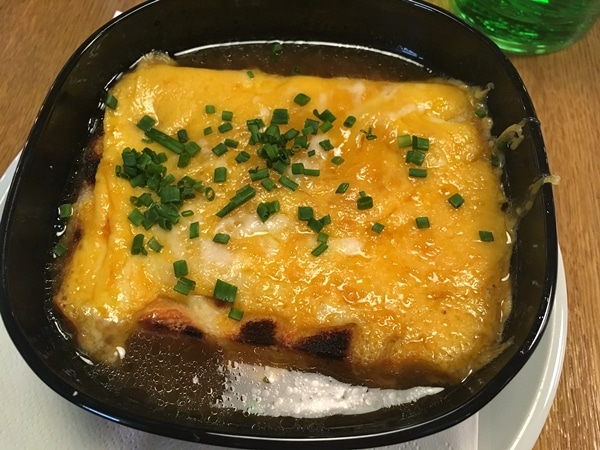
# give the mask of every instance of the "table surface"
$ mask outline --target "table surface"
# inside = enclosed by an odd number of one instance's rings
[[[600,105],[600,21],[583,40],[563,51],[551,55],[512,58],[528,89],[541,121],[551,169],[562,178],[555,192],[560,240],[566,268],[569,303],[569,323],[567,348],[562,376],[556,398],[547,421],[535,449],[592,449],[600,443],[600,326],[600,242],[595,231],[600,220],[600,124],[594,109]],[[0,85],[0,174],[4,171],[24,144],[39,108],[57,73],[75,49],[93,32],[111,18],[115,10],[126,10],[140,2],[135,0],[92,0],[77,2],[62,0],[37,1],[31,0],[0,0],[0,61],[0,79],[4,80]],[[434,2],[446,7],[446,0]]]

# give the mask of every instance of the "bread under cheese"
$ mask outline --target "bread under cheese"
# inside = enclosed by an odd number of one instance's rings
[[[123,76],[110,91],[118,101],[116,109],[106,109],[95,180],[81,190],[69,227],[72,240],[54,303],[73,326],[81,349],[98,359],[110,362],[138,326],[166,329],[214,341],[226,348],[268,348],[291,367],[308,355],[311,367],[335,359],[338,368],[362,382],[385,386],[456,383],[489,361],[498,350],[503,324],[511,308],[509,270],[512,222],[501,207],[506,201],[497,169],[491,164],[490,121],[474,114],[480,104],[472,89],[455,82],[388,82],[359,79],[272,75],[265,73],[180,67],[169,62],[149,60]],[[171,229],[137,227],[127,218],[135,207],[129,199],[150,191],[116,175],[124,148],[147,149],[168,154],[164,167],[178,180],[187,175],[215,191],[212,202],[200,193],[180,206],[194,215],[181,217]],[[270,191],[249,176],[251,171],[268,166],[258,149],[264,144],[251,144],[246,120],[260,118],[268,127],[275,109],[288,110],[289,122],[278,126],[282,135],[291,128],[302,132],[308,118],[323,124],[321,113],[328,109],[337,119],[307,137],[308,147],[295,150],[283,175],[297,184],[295,191],[282,184],[281,174],[271,167],[269,177],[277,187]],[[156,119],[155,128],[174,138],[181,129],[201,148],[186,167],[178,167],[178,155],[149,140],[137,124],[144,115]],[[427,138],[422,166],[405,160],[409,148],[400,148],[398,138],[405,135]],[[322,219],[321,241],[327,238],[326,249],[317,257],[311,252],[320,245],[319,234],[298,218],[298,207],[311,206],[316,220]],[[187,296],[177,292],[173,263],[184,259],[195,287]],[[255,188],[255,196],[223,217],[217,215],[246,184]],[[162,251],[132,255],[132,239],[142,233],[146,244],[152,237],[163,246]],[[238,288],[233,304],[212,297],[218,279]],[[256,214],[259,203],[279,201],[279,210],[264,221]],[[294,162],[319,171],[319,176],[292,173]],[[215,183],[214,176],[216,167],[227,167],[227,181]],[[372,197],[373,207],[359,210],[359,198]],[[218,232],[231,236],[227,244],[212,242]],[[293,102],[299,92],[311,98],[306,106]],[[240,321],[227,316],[232,307],[244,313]],[[190,225],[197,221],[200,236],[190,239]],[[457,193],[465,200],[458,208],[448,200]],[[419,229],[415,221],[426,216],[431,226]],[[494,241],[483,242],[479,231],[491,232]],[[224,154],[212,150],[230,138]],[[242,150],[250,155],[248,162],[235,161]],[[410,169],[425,169],[426,177],[414,176]],[[342,124],[349,115],[357,119],[353,126]],[[341,183],[349,183],[345,193],[335,193]],[[218,131],[223,123],[231,124],[230,131]]]

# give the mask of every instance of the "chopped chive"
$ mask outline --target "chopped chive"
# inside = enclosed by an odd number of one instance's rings
[[[414,168],[409,168],[409,172],[408,174],[410,177],[423,178],[427,177],[427,171],[426,169]]]
[[[322,149],[326,151],[332,150],[334,147],[331,143],[329,139],[327,139],[319,142],[319,144]]]
[[[73,213],[73,208],[71,204],[67,203],[63,204],[61,204],[58,209],[59,217],[61,219],[67,219],[71,217]]]
[[[249,171],[250,177],[252,181],[256,181],[264,179],[269,177],[269,169],[265,167],[258,169],[254,169]]]
[[[242,310],[232,307],[231,307],[229,312],[228,314],[228,318],[238,321],[240,321],[243,317],[244,313]]]
[[[145,132],[149,131],[156,123],[155,119],[147,115],[144,115],[137,124],[138,125],[136,126]]]
[[[118,99],[114,96],[112,94],[108,94],[105,100],[105,104],[107,108],[109,108],[113,110],[115,110],[118,104]]]
[[[184,149],[185,153],[191,156],[195,156],[201,149],[199,145],[195,142],[191,141],[184,143]]]
[[[287,168],[287,164],[280,160],[278,160],[273,163],[273,170],[274,170],[281,175],[283,175],[285,172]]]
[[[150,128],[149,130],[145,131],[145,135],[153,141],[172,151],[177,154],[181,154],[184,150],[184,146],[177,140],[159,130],[155,128]]]
[[[333,128],[333,126],[332,122],[328,121],[325,121],[319,126],[319,130],[324,133],[325,133],[331,129]]]
[[[223,143],[219,143],[219,144],[215,146],[212,150],[213,153],[218,156],[222,156],[224,154],[228,151],[228,147]]]
[[[233,112],[224,110],[221,115],[221,119],[226,122],[231,122],[233,118]]]
[[[336,165],[340,165],[344,163],[345,160],[340,156],[334,156],[331,160],[332,163]]]
[[[417,164],[415,165],[421,166],[425,160],[426,154],[418,150],[409,150],[406,155],[405,162],[410,163]]]
[[[233,129],[233,125],[229,122],[225,122],[220,125],[217,128],[220,133],[224,133]]]
[[[300,162],[298,163],[293,163],[291,167],[291,170],[292,174],[297,174],[295,175],[302,174],[304,170],[304,164]]]
[[[464,198],[458,193],[455,194],[448,198],[449,203],[455,208],[457,208],[461,207],[464,203]]]
[[[273,112],[271,120],[271,124],[281,125],[284,124],[288,124],[290,116],[288,110],[283,108],[278,108],[273,110]]]
[[[420,216],[422,217],[417,217],[415,220],[417,228],[421,229],[428,228],[430,227],[430,223],[428,217],[424,216]]]
[[[308,148],[309,144],[308,143],[308,139],[306,135],[301,135],[303,136],[298,136],[294,139],[294,143],[293,147],[296,148]]]
[[[326,109],[323,112],[319,113],[317,109],[313,109],[313,114],[323,122],[328,122],[333,123],[336,119],[336,117],[330,110]]]
[[[481,107],[482,108],[477,108],[474,112],[475,115],[479,118],[484,118],[488,116],[487,111],[486,109]]]
[[[345,193],[348,189],[349,187],[349,183],[345,182],[342,182],[338,187],[335,192],[337,194],[341,194]]]
[[[227,180],[227,176],[228,170],[227,172],[227,167],[216,167],[214,170],[214,182],[221,183],[226,181]]]
[[[189,295],[189,293],[195,289],[196,283],[196,282],[183,276],[178,279],[176,284],[173,288],[175,291],[183,295]]]
[[[186,143],[189,139],[189,137],[186,130],[184,129],[178,130],[177,137],[180,143]]]
[[[208,114],[214,114],[216,111],[216,109],[214,105],[210,105],[210,104],[205,106],[205,112]]]
[[[247,72],[248,77],[252,79],[256,76],[255,75],[253,71],[249,70]]]
[[[188,275],[188,269],[187,262],[184,260],[178,260],[173,263],[173,265],[174,273],[175,277],[179,278]]]
[[[345,128],[349,128],[353,127],[356,122],[356,117],[350,115],[350,116],[347,117],[343,123],[343,125]]]
[[[316,247],[316,248],[312,250],[311,254],[316,257],[321,255],[322,253],[326,251],[328,247],[327,243],[323,242]]]
[[[256,191],[253,187],[249,185],[245,185],[236,192],[236,195],[231,198],[228,204],[216,213],[217,217],[223,218],[223,217],[231,212],[235,209],[248,201],[256,195]]]
[[[237,292],[238,287],[222,280],[217,279],[213,292],[213,297],[218,299],[229,303],[233,303],[235,299]]]
[[[137,208],[134,208],[128,216],[129,221],[136,226],[139,226],[143,221],[145,217],[144,216]]]
[[[189,163],[191,159],[191,156],[187,153],[181,153],[178,158],[177,167],[182,168],[186,168]]]
[[[479,233],[480,240],[483,242],[492,242],[494,241],[494,237],[492,232],[491,231],[487,231],[481,230]]]
[[[235,161],[240,164],[246,162],[250,160],[251,156],[249,153],[243,150],[237,155],[236,156]]]
[[[313,217],[312,217],[308,219],[307,224],[309,228],[313,231],[318,233],[323,229],[324,225],[321,221],[318,220]]]
[[[273,55],[277,56],[278,55],[282,52],[283,48],[282,44],[278,42],[277,42],[273,44],[271,50],[273,54]]]
[[[421,150],[425,151],[429,150],[429,139],[424,137],[414,136],[412,136],[412,148],[415,150]]]
[[[331,216],[332,215],[328,214],[319,219],[319,220],[323,225],[327,225],[331,224],[332,220],[331,221]]]
[[[304,168],[302,174],[308,176],[319,176],[320,174],[320,170],[318,169]]]
[[[285,187],[293,191],[297,190],[299,186],[300,185],[286,176],[282,175],[279,179],[279,183],[283,185]]]
[[[67,253],[68,249],[63,243],[59,241],[55,246],[53,250],[53,253],[55,257],[60,257]]]
[[[230,240],[230,235],[225,233],[217,233],[213,238],[213,242],[220,244],[227,244]]]
[[[296,138],[300,133],[299,131],[294,128],[290,128],[289,130],[285,132],[283,136],[286,141],[290,141]]]
[[[357,199],[357,208],[360,210],[365,210],[373,208],[374,205],[372,197],[365,195],[366,196],[362,196]]]
[[[328,234],[323,232],[319,232],[317,236],[317,242],[322,243],[327,243],[329,238],[329,236]]]
[[[148,242],[147,246],[153,251],[157,253],[159,253],[163,248],[163,246],[157,241],[155,237],[152,237]]]
[[[404,148],[412,146],[412,139],[411,135],[407,134],[405,134],[397,137],[397,142],[399,148]]]
[[[185,210],[180,213],[182,217],[190,217],[194,215],[194,212],[191,210]]]
[[[264,178],[266,179],[262,179],[261,184],[265,189],[269,192],[273,191],[277,187],[275,183],[269,178]]]
[[[181,192],[179,188],[175,186],[164,186],[159,193],[162,203],[170,203],[177,202],[181,201]]]
[[[372,127],[369,127],[368,130],[361,129],[360,132],[365,134],[366,139],[369,140],[373,140],[377,138],[377,136],[372,133]]]
[[[212,202],[215,198],[216,195],[214,189],[210,187],[208,187],[203,190],[204,195],[207,200]]]
[[[280,205],[278,200],[270,202],[263,202],[258,205],[256,210],[258,215],[262,222],[265,222],[267,219],[280,210]]]
[[[372,225],[371,230],[378,234],[382,232],[385,226],[382,224],[378,222],[376,222]]]
[[[142,254],[143,255],[147,255],[147,251],[145,250],[143,242],[144,242],[144,235],[142,234],[138,234],[134,236],[131,249],[131,254],[134,255]]]
[[[227,138],[224,141],[224,143],[227,147],[232,148],[237,148],[239,144],[240,143],[236,140]]]
[[[306,221],[312,218],[314,218],[314,211],[312,207],[308,206],[299,206],[298,209],[298,219],[304,221]]]
[[[192,239],[198,238],[200,235],[200,233],[199,222],[194,222],[190,224],[189,229],[189,238]]]
[[[308,150],[307,155],[310,157],[314,156],[316,153],[317,152],[313,149],[309,151]]]
[[[209,127],[204,128],[203,132],[204,136],[205,136],[209,135],[213,133],[213,130],[211,126],[207,126]]]
[[[295,96],[293,102],[301,106],[304,106],[310,102],[311,98],[307,95],[303,93],[300,93]]]

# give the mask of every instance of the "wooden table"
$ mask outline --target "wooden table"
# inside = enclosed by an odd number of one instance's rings
[[[551,167],[562,179],[555,192],[560,238],[566,269],[569,297],[569,337],[562,378],[551,413],[535,448],[540,449],[584,449],[599,448],[600,438],[600,243],[597,232],[600,221],[600,123],[597,109],[600,105],[600,22],[584,39],[567,50],[549,55],[533,57],[514,57],[513,61],[528,87],[542,124]],[[0,81],[0,174],[4,171],[24,144],[38,110],[54,78],[71,53],[93,32],[112,17],[115,10],[125,10],[140,2],[135,0],[93,0],[72,2],[65,0],[36,1],[32,0],[0,0]],[[439,0],[438,4],[446,5],[446,0]]]

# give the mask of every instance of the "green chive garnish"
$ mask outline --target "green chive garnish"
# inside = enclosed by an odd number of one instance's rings
[[[407,134],[403,135],[402,135],[397,138],[397,143],[399,148],[404,148],[412,146],[412,139],[411,135]]]
[[[236,156],[235,161],[240,164],[246,162],[250,160],[251,156],[249,153],[243,150],[237,155]]]
[[[334,156],[331,160],[332,163],[336,165],[340,165],[344,163],[345,160],[340,156]]]
[[[269,178],[266,178],[261,180],[261,185],[269,192],[273,191],[277,187],[275,183]]]
[[[159,253],[163,248],[163,246],[157,241],[155,237],[152,237],[148,242],[148,248],[157,253]]]
[[[312,207],[308,206],[299,206],[298,209],[298,216],[299,220],[306,221],[312,218],[314,218],[314,211]]]
[[[214,182],[215,182],[219,183],[224,182],[227,180],[227,167],[216,167],[214,171],[214,178],[213,176]]]
[[[427,177],[427,171],[426,169],[414,168],[409,168],[409,173],[407,174],[411,177],[423,178]]]
[[[326,151],[332,150],[334,147],[331,143],[329,139],[325,139],[327,140],[320,141],[319,144],[322,149]]]
[[[385,226],[382,224],[378,222],[376,222],[372,225],[371,230],[378,234],[382,232]]]
[[[233,112],[229,111],[222,111],[221,118],[223,121],[228,122],[232,121],[233,116]]]
[[[231,307],[229,312],[228,314],[228,318],[230,318],[234,320],[239,321],[243,318],[244,313],[242,310],[232,307]]]
[[[198,238],[200,235],[200,233],[199,222],[194,222],[190,224],[189,229],[189,238],[192,239]]]
[[[222,233],[218,233],[214,236],[213,241],[213,242],[221,244],[226,244],[228,243],[230,239],[230,235],[228,234]]]
[[[214,114],[216,111],[216,109],[214,105],[206,105],[205,108],[205,112],[208,114]]]
[[[282,124],[288,124],[289,120],[289,114],[287,109],[279,108],[273,110],[272,118],[271,120],[271,124],[281,125]]]
[[[327,243],[323,242],[321,242],[316,248],[312,250],[311,254],[316,257],[321,255],[328,247]]]
[[[55,246],[53,250],[53,253],[55,257],[60,257],[67,253],[68,250],[67,247],[62,244],[63,243],[59,241]]]
[[[343,123],[343,126],[346,128],[351,128],[356,122],[356,117],[352,116],[348,116]]]
[[[349,183],[345,182],[342,182],[338,187],[335,192],[337,194],[341,194],[345,193],[348,189],[349,187]]]
[[[225,122],[220,125],[217,128],[220,133],[224,133],[233,129],[233,125],[229,122]]]
[[[415,219],[417,228],[421,229],[430,227],[430,223],[428,217],[424,216],[420,217],[418,217]]]
[[[281,184],[285,187],[293,191],[297,190],[299,186],[300,185],[286,176],[281,176],[278,181]]]
[[[301,106],[304,106],[310,102],[311,98],[307,95],[303,93],[300,93],[296,95],[293,101],[297,104]]]
[[[73,213],[73,208],[71,204],[67,203],[63,204],[61,204],[58,209],[59,217],[61,219],[67,219],[71,217]]]
[[[209,127],[204,128],[203,133],[205,136],[209,135],[213,133],[213,130],[211,126],[207,126]]]
[[[178,280],[176,284],[173,288],[175,291],[183,295],[189,295],[189,293],[195,289],[196,283],[196,282],[192,280],[182,276]]]
[[[109,108],[113,110],[115,110],[118,104],[118,99],[111,94],[108,94],[105,100],[105,104],[107,108]]]
[[[374,205],[372,197],[365,195],[366,196],[362,196],[357,199],[357,208],[360,210],[365,210],[373,208]]]
[[[147,115],[144,115],[137,124],[137,127],[144,131],[145,132],[149,131],[156,123],[156,120],[151,117]]]
[[[131,249],[131,254],[134,255],[142,254],[143,255],[147,255],[147,252],[144,247],[144,235],[142,234],[138,234],[134,236]]]
[[[252,79],[253,78],[255,77],[255,73],[254,75],[253,71],[249,70],[247,72],[248,77]]]
[[[492,232],[491,231],[487,231],[481,230],[479,233],[480,240],[483,242],[492,242],[494,241],[494,237]]]
[[[429,150],[429,139],[424,137],[414,136],[412,136],[412,148],[415,150],[421,150],[425,151]]]
[[[223,143],[219,143],[219,144],[215,146],[212,150],[214,154],[218,156],[222,156],[224,154],[228,151],[228,147]]]
[[[222,280],[217,279],[213,292],[213,297],[218,299],[229,303],[233,303],[235,299],[237,292],[238,287]]]
[[[449,203],[455,208],[457,208],[461,207],[464,203],[464,198],[458,193],[457,193],[448,198]]]
[[[178,260],[173,263],[173,266],[175,277],[179,278],[188,275],[188,269],[187,262],[184,260]]]

